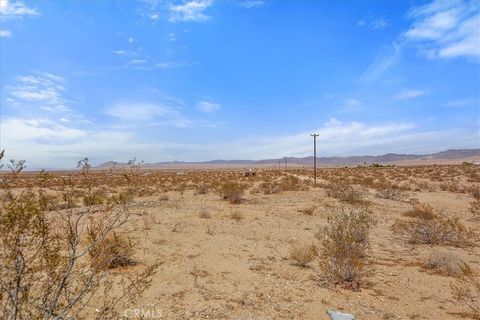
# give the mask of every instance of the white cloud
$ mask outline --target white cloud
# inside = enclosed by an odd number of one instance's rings
[[[13,18],[25,16],[31,16],[38,15],[38,12],[34,9],[28,7],[20,1],[16,1],[12,2],[8,0],[0,0],[0,17],[3,18]]]
[[[400,59],[401,55],[401,47],[405,44],[403,43],[398,44],[395,42],[393,42],[390,51],[381,55],[376,57],[373,63],[371,64],[360,78],[360,81],[365,82],[372,82],[377,79],[393,65]]]
[[[197,108],[201,111],[207,113],[212,113],[219,110],[221,107],[219,104],[207,101],[200,101],[199,103],[198,101]]]
[[[351,108],[357,107],[361,105],[361,101],[358,100],[353,98],[349,98],[344,101],[345,106]]]
[[[296,156],[301,157],[311,155],[311,133],[318,133],[318,156],[338,156],[366,154],[380,154],[392,152],[419,153],[433,152],[453,148],[478,147],[478,133],[465,128],[455,129],[444,129],[440,131],[421,131],[411,123],[384,123],[370,124],[358,122],[343,122],[333,118],[317,129],[278,136],[252,136],[247,138],[213,143],[184,144],[166,141],[159,143],[147,142],[134,134],[134,129],[130,131],[83,129],[69,128],[70,123],[60,124],[45,119],[15,118],[2,119],[0,127],[3,145],[6,149],[8,158],[25,159],[30,168],[54,167],[61,168],[73,168],[77,160],[87,156],[96,164],[109,160],[124,161],[134,156],[147,162],[169,161],[176,160],[195,161],[217,159],[255,159],[278,158],[285,156]],[[126,115],[131,110],[125,110]]]
[[[67,101],[63,96],[66,91],[64,87],[65,79],[59,76],[43,72],[44,73],[39,72],[34,74],[17,77],[15,84],[6,88],[10,96],[8,101],[11,105],[24,107],[36,105],[43,108],[47,108],[52,110],[65,111],[70,110],[66,105]]]
[[[394,98],[398,100],[406,100],[416,98],[427,94],[427,92],[422,90],[409,89],[405,89],[401,91],[394,95]]]
[[[0,37],[3,37],[8,38],[12,36],[12,34],[10,30],[0,30]]]
[[[366,19],[361,19],[357,22],[357,26],[362,27],[368,27],[372,29],[382,29],[388,26],[389,24],[389,22],[385,19],[381,17],[377,18],[376,18],[370,21],[364,20]]]
[[[154,102],[125,102],[116,104],[109,107],[104,110],[103,113],[120,121],[122,126],[135,126],[139,125],[146,126],[157,126],[182,128],[197,127],[215,127],[215,125],[200,119],[192,119],[184,115],[183,109],[185,109],[181,102],[171,98],[166,97]]]
[[[248,0],[241,2],[239,5],[242,7],[249,9],[253,8],[257,8],[262,7],[267,5],[267,2],[262,0]]]
[[[480,59],[480,3],[477,1],[466,2],[459,0],[436,0],[428,4],[414,8],[410,11],[409,16],[413,21],[411,28],[405,33],[405,37],[409,40],[419,44],[421,50],[428,58],[443,58],[466,57]]]
[[[192,0],[179,5],[172,4],[169,8],[170,14],[169,21],[174,22],[182,21],[185,22],[205,22],[211,18],[203,12],[207,9],[213,4],[213,0]]]

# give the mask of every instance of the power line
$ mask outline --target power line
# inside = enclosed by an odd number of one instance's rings
[[[316,137],[320,135],[318,134],[311,134],[311,135],[313,138],[313,143],[314,163],[314,186],[316,186],[316,154]]]

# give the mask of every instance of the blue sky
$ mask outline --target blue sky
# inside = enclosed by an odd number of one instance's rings
[[[183,1],[157,0],[22,1],[0,0],[0,32],[1,146],[10,158],[25,159],[31,168],[72,168],[78,159],[88,157],[95,163],[111,160],[124,161],[134,156],[149,162],[177,160],[192,161],[219,159],[256,159],[311,155],[311,133],[318,132],[318,156],[396,153],[427,153],[453,148],[478,148],[480,144],[480,3],[476,1],[391,1],[187,0]]]

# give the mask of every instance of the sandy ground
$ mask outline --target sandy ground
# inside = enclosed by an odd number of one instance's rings
[[[136,218],[128,228],[128,235],[139,242],[139,248],[136,258],[147,265],[157,261],[163,262],[143,298],[130,308],[149,308],[154,305],[166,319],[329,319],[325,312],[329,308],[355,314],[356,319],[458,319],[467,309],[453,301],[449,285],[453,278],[427,272],[414,263],[430,254],[436,248],[425,245],[410,245],[395,236],[390,229],[394,220],[411,207],[409,203],[375,198],[371,189],[368,197],[373,203],[374,214],[378,222],[371,233],[372,249],[370,254],[372,273],[367,279],[368,284],[359,291],[336,288],[324,288],[319,280],[319,272],[316,260],[307,269],[294,265],[289,258],[289,250],[292,240],[307,244],[315,243],[314,232],[325,222],[326,204],[337,201],[327,197],[323,188],[313,188],[308,191],[286,192],[272,195],[246,194],[244,203],[232,206],[214,194],[195,195],[189,190],[182,196],[177,192],[169,192],[167,202],[157,196],[136,199],[135,208],[144,210],[146,214]],[[415,192],[416,197],[458,217],[470,227],[480,233],[480,222],[472,220],[468,208],[472,195],[447,192]],[[473,266],[480,266],[480,247],[461,248],[445,248]],[[312,205],[318,206],[313,215],[302,214],[297,210]],[[231,211],[239,211],[243,218],[238,221],[231,218]],[[201,209],[211,213],[211,218],[199,218]]]

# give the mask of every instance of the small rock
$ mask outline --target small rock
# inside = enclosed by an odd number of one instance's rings
[[[343,313],[335,311],[329,310],[327,310],[327,314],[330,316],[331,320],[354,320],[354,315],[352,314]]]

